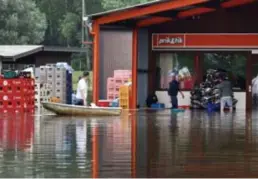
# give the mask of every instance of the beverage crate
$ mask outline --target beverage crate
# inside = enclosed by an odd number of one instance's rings
[[[39,70],[40,68],[39,77],[39,82],[42,83],[46,83],[47,81],[47,67],[45,66],[40,66]]]
[[[58,81],[60,80],[56,81],[55,86],[56,90],[58,88],[64,89],[62,90],[66,90],[67,85],[65,81]]]
[[[113,92],[109,92],[111,93],[107,93],[107,99],[110,100],[114,100],[115,98],[115,96]]]
[[[115,99],[119,98],[119,94],[120,93],[116,92],[114,94],[114,99]]]
[[[47,83],[51,83],[49,82],[55,83],[56,79],[54,75],[52,74],[48,74],[47,77]]]
[[[127,86],[123,85],[125,86],[121,86],[119,90],[119,101],[120,107],[122,107],[124,109],[128,109],[130,108],[131,90],[131,86]]]
[[[45,74],[46,76],[47,72],[47,68],[49,67],[43,66],[38,67],[40,68],[40,73]]]
[[[114,77],[123,77],[127,76],[130,77],[131,75],[131,70],[114,70]]]
[[[46,67],[50,68],[48,67],[56,68],[56,64],[51,63],[47,63],[46,66]]]
[[[110,100],[99,100],[98,102],[98,106],[101,107],[109,107],[109,106],[112,101]]]
[[[65,90],[61,88],[56,88],[55,93],[56,94],[60,94],[64,96],[66,96],[66,90]]]
[[[107,81],[107,91],[110,92],[115,92],[115,79],[113,78],[108,78]]]

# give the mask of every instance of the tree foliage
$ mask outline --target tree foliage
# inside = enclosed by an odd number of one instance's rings
[[[68,46],[83,47],[82,42],[83,38],[90,42],[91,40],[90,34],[82,28],[82,4],[83,0],[0,0],[0,44],[41,44],[51,46]],[[150,1],[152,0],[84,0],[85,4],[85,14],[92,14],[112,9],[125,7]],[[74,68],[77,69],[85,68],[90,69],[92,56],[91,53],[92,48],[90,47],[85,48],[85,53],[73,55],[75,62]]]
[[[102,0],[102,5],[105,10],[109,10],[114,9],[126,7],[142,3],[144,3],[149,2],[154,0]]]
[[[64,19],[63,18],[60,22],[60,27],[61,35],[65,38],[67,47],[68,46],[78,46],[79,44],[80,37],[81,31],[79,30],[81,30],[80,26],[81,22],[80,18],[77,14],[70,12],[69,12],[65,14]]]
[[[44,39],[46,27],[46,18],[44,14],[37,8],[35,2],[32,0],[0,0],[0,43],[3,44],[40,44]]]

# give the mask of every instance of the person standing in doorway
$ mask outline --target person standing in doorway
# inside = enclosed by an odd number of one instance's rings
[[[177,99],[178,92],[180,92],[182,96],[183,99],[184,97],[184,95],[180,89],[180,85],[178,81],[177,82],[175,74],[172,74],[171,76],[172,78],[171,83],[170,81],[169,86],[168,93],[171,99],[172,107],[172,109],[177,109],[178,107],[178,97]]]
[[[225,107],[226,107],[227,104],[227,108],[228,106],[229,108],[232,113],[233,109],[232,95],[233,96],[232,84],[227,77],[222,77],[222,82],[216,86],[219,90],[220,88],[221,97],[220,108],[221,112],[223,112]]]
[[[88,86],[88,82],[89,72],[84,72],[82,77],[80,79],[77,86],[76,99],[76,105],[82,105],[87,106],[87,102]]]

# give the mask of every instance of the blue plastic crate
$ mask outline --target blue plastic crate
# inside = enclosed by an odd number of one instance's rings
[[[119,107],[119,103],[117,102],[111,102],[111,107]]]
[[[165,104],[161,103],[155,103],[157,104],[153,104],[152,103],[151,108],[156,109],[164,109],[165,108]]]

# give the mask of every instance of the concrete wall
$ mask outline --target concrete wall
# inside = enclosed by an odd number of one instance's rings
[[[148,60],[149,56],[148,51],[148,45],[149,41],[148,36],[148,30],[146,29],[141,29],[139,30],[138,39],[138,69],[143,70],[148,70]],[[148,93],[148,73],[146,72],[138,72],[138,103],[141,107],[145,105],[145,101],[147,97]]]
[[[113,74],[114,70],[122,69],[131,70],[132,64],[132,31],[126,30],[111,30],[103,29],[105,30],[101,30],[100,37],[100,69],[99,73],[100,73],[99,85],[100,89],[99,94],[100,99],[106,99],[107,87],[107,78],[109,77],[113,77]]]

